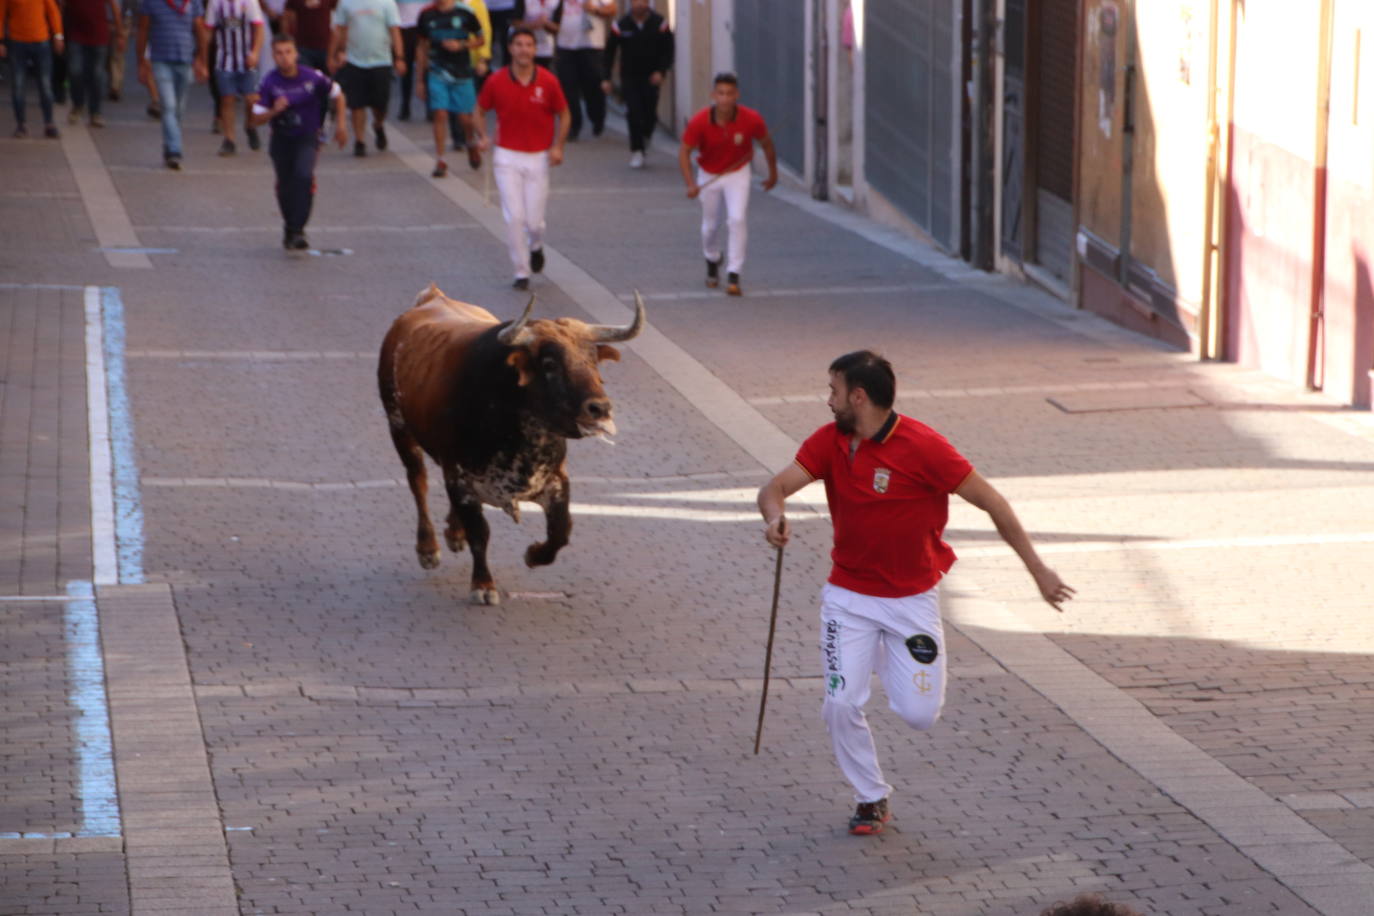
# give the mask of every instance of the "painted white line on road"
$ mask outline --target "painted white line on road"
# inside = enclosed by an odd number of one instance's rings
[[[1037,543],[1036,551],[1041,554],[1067,554],[1195,550],[1361,544],[1374,542],[1374,532],[1352,532],[1291,535],[1278,535],[1225,538],[1171,540],[1163,539],[1055,542]],[[958,549],[959,558],[1015,556],[1011,548],[1004,546],[987,546]]]
[[[114,772],[112,743],[97,611],[92,585],[88,582],[70,582],[67,587],[73,599],[67,603],[64,616],[69,682],[69,703],[77,712],[74,724],[79,780],[78,792],[81,805],[81,825],[77,836],[105,837],[121,835],[121,824]]]
[[[745,295],[749,299],[871,294],[875,295],[909,293],[945,292],[957,289],[954,283],[934,284],[891,284],[867,286],[854,285],[796,288],[779,288],[749,289]],[[695,290],[643,293],[648,302],[660,301],[688,301],[717,299],[727,303],[726,295],[719,290]],[[626,293],[619,296],[622,302],[633,303],[633,293]]]
[[[61,142],[72,174],[106,260],[114,268],[152,269],[153,264],[146,253],[114,250],[121,248],[137,249],[141,244],[107,169],[86,129],[78,125],[65,129]]]
[[[143,514],[135,446],[132,407],[127,387],[125,358],[126,334],[123,301],[117,288],[107,287],[100,291],[100,313],[103,328],[104,374],[108,405],[111,470],[113,489],[115,546],[118,560],[117,578],[110,582],[97,580],[96,584],[138,584],[143,582],[143,553],[144,545]]]
[[[125,355],[129,358],[208,360],[235,360],[260,362],[310,360],[343,360],[364,359],[376,362],[379,354],[375,351],[255,351],[233,350],[212,351],[206,350],[129,350]]]
[[[93,564],[93,581],[98,585],[118,583],[118,563],[116,549],[114,499],[104,332],[100,289],[92,286],[85,289],[84,301],[85,313],[87,402],[89,451],[91,532]]]

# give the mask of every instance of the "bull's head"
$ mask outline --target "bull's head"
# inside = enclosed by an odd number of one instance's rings
[[[532,295],[521,317],[498,332],[498,341],[512,349],[505,360],[517,372],[517,384],[525,389],[529,408],[545,422],[568,438],[614,434],[616,429],[612,416],[612,403],[605,393],[599,370],[600,360],[619,360],[619,351],[609,344],[630,340],[641,332],[645,318],[645,306],[641,295],[635,291],[635,316],[629,325],[622,327],[590,325],[576,319],[529,319],[535,299]]]

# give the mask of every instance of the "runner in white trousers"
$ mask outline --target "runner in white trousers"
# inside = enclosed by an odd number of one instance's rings
[[[689,122],[683,134],[679,152],[679,163],[688,198],[699,198],[702,205],[702,243],[707,272],[706,285],[714,289],[719,283],[719,269],[722,258],[720,235],[723,226],[728,228],[729,237],[726,255],[727,294],[737,296],[743,294],[740,280],[747,249],[747,212],[755,140],[765,153],[768,170],[762,189],[770,190],[777,182],[776,151],[764,120],[758,112],[738,103],[739,93],[736,75],[727,72],[716,75],[712,93],[713,104],[697,113]],[[691,156],[692,150],[698,150],[696,171],[692,169]]]
[[[891,817],[888,800],[893,788],[884,780],[863,708],[869,698],[871,674],[879,673],[892,710],[913,727],[925,731],[937,722],[944,700],[947,661],[937,586],[956,558],[941,538],[948,516],[948,497],[953,492],[989,514],[999,533],[1028,568],[1043,598],[1058,610],[1075,592],[1040,560],[1010,505],[943,436],[920,422],[894,412],[895,375],[887,359],[863,349],[840,357],[831,364],[829,406],[836,419],[813,433],[799,449],[795,461],[761,488],[757,497],[768,543],[782,548],[792,531],[784,515],[785,498],[815,480],[824,480],[834,531],[833,568],[821,597],[821,652],[825,681],[824,716],[840,768],[854,789],[857,808],[848,825],[851,834],[878,834]]]
[[[497,118],[496,149],[493,156],[493,168],[507,228],[507,244],[514,272],[513,287],[524,290],[529,288],[531,274],[541,272],[544,262],[545,209],[548,195],[549,167],[562,163],[570,122],[569,109],[556,76],[534,63],[535,41],[533,32],[524,27],[513,30],[508,44],[511,64],[489,75],[478,98],[476,125],[478,149],[486,150],[485,115],[492,110]]]

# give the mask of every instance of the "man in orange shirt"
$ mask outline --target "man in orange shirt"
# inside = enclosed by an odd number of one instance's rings
[[[0,37],[7,40],[0,44],[0,58],[8,56],[10,63],[13,108],[16,122],[15,138],[28,137],[26,126],[26,79],[29,66],[34,66],[39,74],[39,93],[44,122],[44,134],[50,138],[57,138],[59,134],[53,119],[54,100],[52,88],[53,53],[62,54],[65,48],[60,12],[54,0],[0,0]]]

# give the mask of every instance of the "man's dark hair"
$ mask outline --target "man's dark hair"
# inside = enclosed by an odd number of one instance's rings
[[[531,28],[524,26],[518,26],[510,29],[507,35],[507,43],[514,40],[517,36],[524,35],[528,37],[537,44],[537,39],[535,33]]]
[[[896,380],[891,364],[883,357],[869,350],[860,350],[840,356],[831,363],[828,372],[842,374],[847,388],[862,388],[867,394],[869,401],[879,408],[891,408],[895,398]]]
[[[1109,902],[1097,894],[1084,894],[1067,903],[1058,903],[1052,907],[1042,911],[1041,916],[1143,916],[1136,910],[1123,904]]]
[[[272,42],[273,45],[280,44],[288,44],[296,45],[296,40],[292,35],[282,32],[278,32],[273,35]]]
[[[738,78],[735,73],[728,71],[717,72],[713,79],[713,86],[724,83],[738,87]]]

